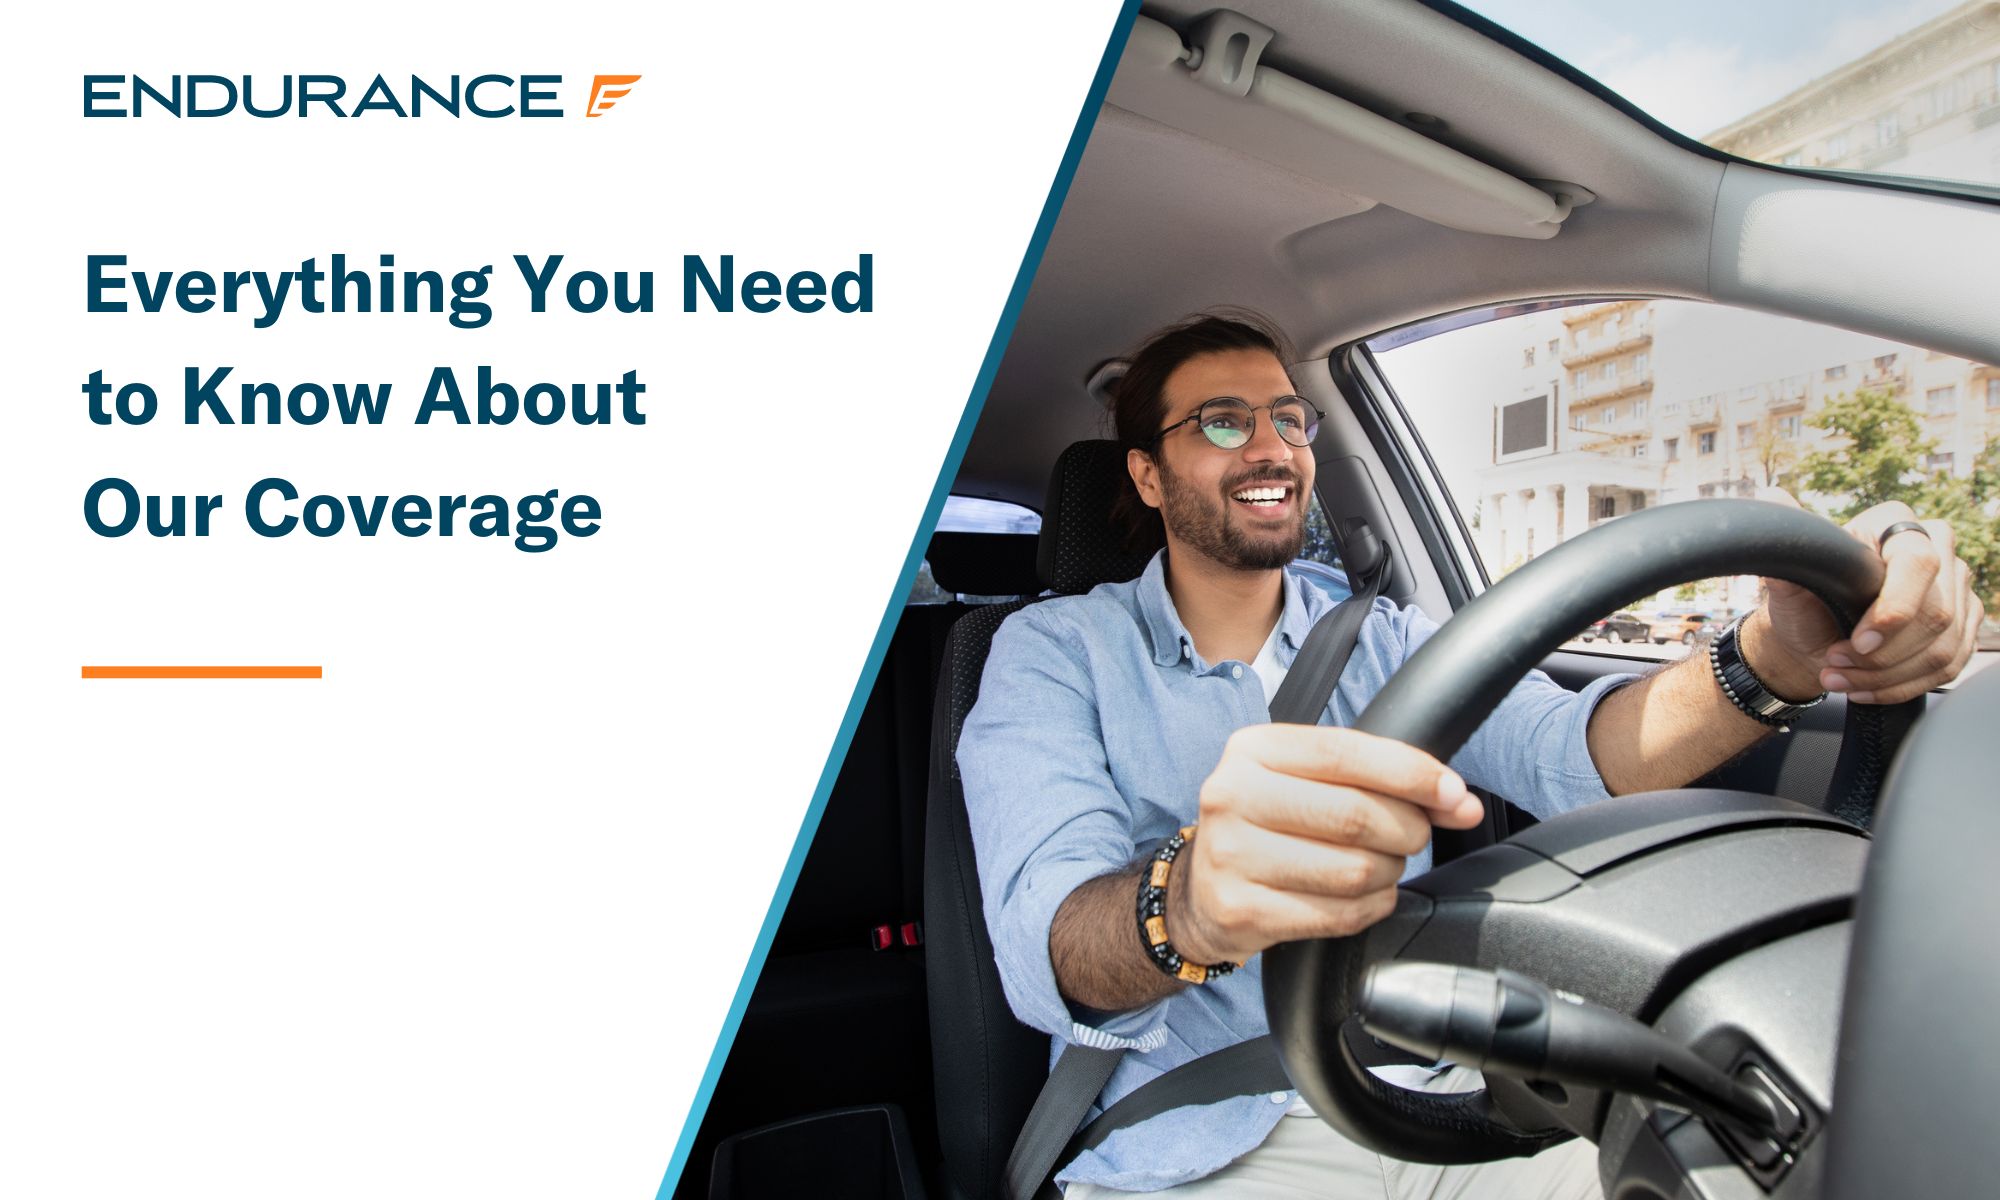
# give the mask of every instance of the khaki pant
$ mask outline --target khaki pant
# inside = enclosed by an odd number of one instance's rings
[[[1153,1195],[1182,1200],[1448,1200],[1602,1200],[1595,1146],[1578,1138],[1530,1158],[1454,1166],[1414,1164],[1387,1159],[1348,1140],[1314,1115],[1287,1115],[1261,1145],[1215,1174]],[[1477,1076],[1463,1068],[1452,1068],[1427,1085],[1425,1090],[1452,1092],[1477,1086]],[[1087,1184],[1071,1184],[1064,1200],[1129,1200],[1130,1194]]]

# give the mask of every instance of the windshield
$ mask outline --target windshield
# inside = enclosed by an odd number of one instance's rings
[[[1727,153],[1771,165],[1993,186],[2000,183],[2000,0],[1684,0],[1677,4],[1583,3],[1578,0],[1464,0],[1466,6],[1573,65],[1668,127]]]

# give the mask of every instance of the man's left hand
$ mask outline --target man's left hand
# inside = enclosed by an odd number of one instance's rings
[[[1878,595],[1848,637],[1829,612],[1808,590],[1786,581],[1766,578],[1770,602],[1744,625],[1745,661],[1776,692],[1787,699],[1805,699],[1822,688],[1863,704],[1895,704],[1957,678],[1973,654],[1984,609],[1971,587],[1969,566],[1956,556],[1952,528],[1945,520],[1921,521],[1923,533],[1906,529],[1879,547],[1886,572]],[[1843,527],[1875,553],[1881,533],[1896,523],[1918,519],[1908,505],[1891,501],[1866,510]],[[1781,491],[1767,490],[1762,498],[1796,507],[1796,501]]]

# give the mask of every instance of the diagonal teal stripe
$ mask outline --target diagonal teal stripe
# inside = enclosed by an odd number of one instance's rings
[[[866,701],[874,685],[904,602],[912,587],[925,552],[1056,222],[1138,11],[1141,0],[1124,0],[1013,284],[901,570],[791,852],[655,1200],[670,1200],[681,1176],[730,1048],[807,854]]]

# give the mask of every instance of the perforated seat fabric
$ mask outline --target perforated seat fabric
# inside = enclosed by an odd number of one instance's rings
[[[1095,440],[1074,443],[1061,454],[1053,470],[1044,513],[1044,534],[1038,546],[1038,571],[1045,586],[1061,595],[1083,594],[1102,583],[1126,581],[1138,577],[1152,556],[1152,550],[1128,547],[1123,529],[1112,520],[1113,507],[1127,474],[1125,446],[1115,441]],[[1061,537],[1047,536],[1051,523],[1061,530]]]
[[[925,849],[926,973],[939,1134],[948,1178],[970,1200],[998,1197],[1005,1157],[1047,1075],[1048,1038],[1015,1020],[1004,997],[984,919],[970,831],[955,757],[958,737],[977,695],[992,638],[1006,618],[1036,599],[974,608],[954,624],[947,638],[935,701]],[[1110,514],[1125,467],[1123,450],[1111,441],[1078,442],[1063,453],[1053,472],[1038,554],[1042,583],[1059,594],[1082,594],[1101,583],[1127,581],[1141,573],[1150,555],[1127,550]]]

